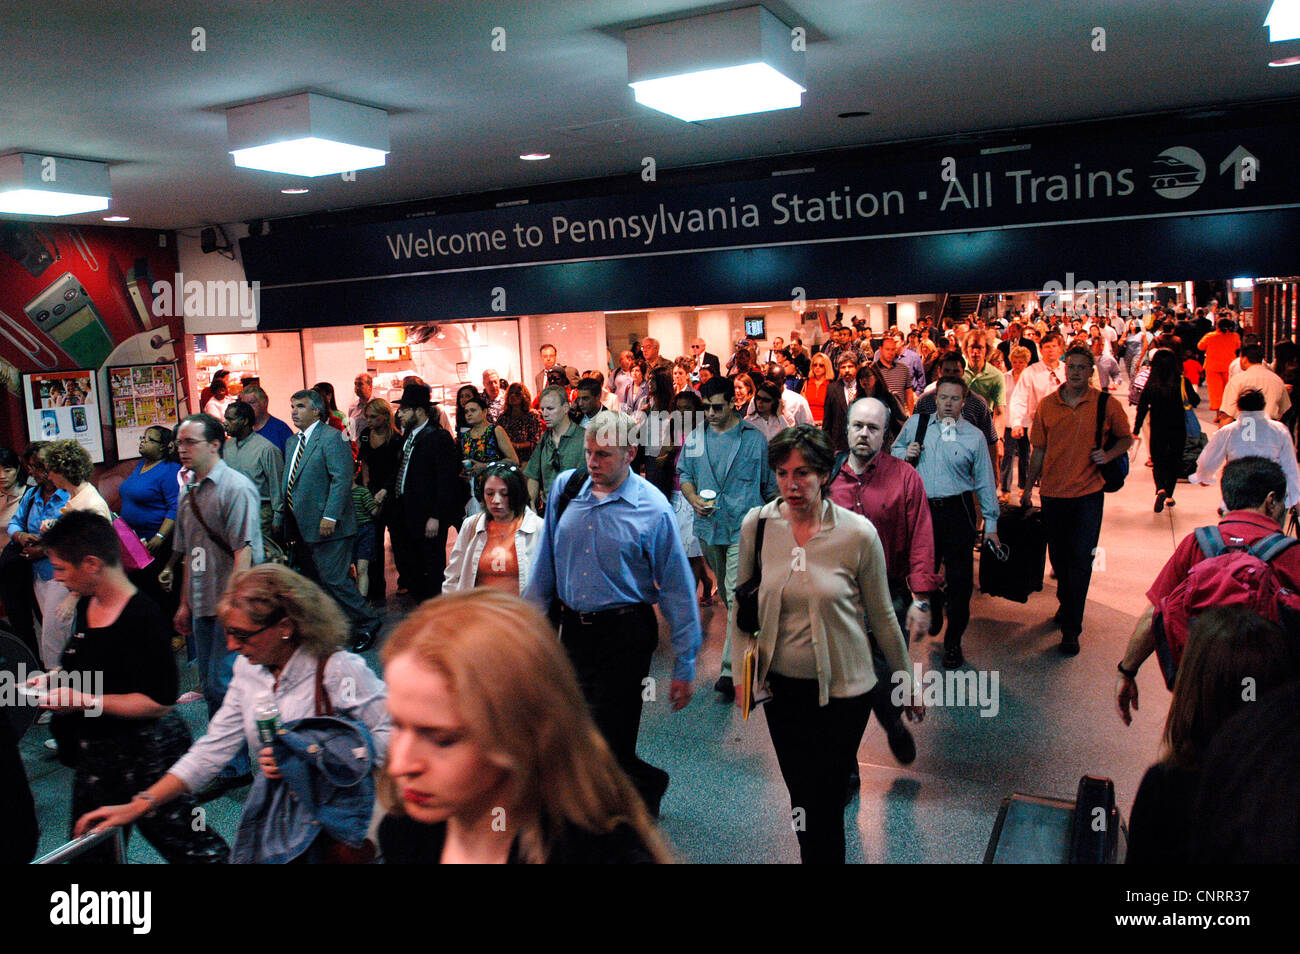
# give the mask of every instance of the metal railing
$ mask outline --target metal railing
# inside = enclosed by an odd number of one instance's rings
[[[107,842],[111,842],[112,848],[113,864],[125,864],[125,854],[123,834],[121,827],[114,827],[103,831],[88,833],[61,846],[34,860],[32,864],[47,865],[68,863],[83,854]]]

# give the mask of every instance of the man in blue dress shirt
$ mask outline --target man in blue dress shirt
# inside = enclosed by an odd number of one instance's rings
[[[669,780],[668,774],[636,757],[636,744],[643,700],[654,696],[645,692],[651,659],[658,643],[658,624],[651,604],[659,602],[670,625],[675,660],[669,699],[675,711],[689,704],[701,634],[694,579],[681,542],[673,509],[659,489],[629,469],[636,452],[637,424],[628,414],[603,411],[595,416],[585,434],[586,474],[572,469],[558,475],[549,494],[545,525],[525,597],[548,611],[556,599],[561,640],[574,665],[594,719],[613,752],[655,816]],[[583,486],[565,507],[559,505],[568,482],[576,474]]]

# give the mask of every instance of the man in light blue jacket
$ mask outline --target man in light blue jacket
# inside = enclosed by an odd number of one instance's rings
[[[734,386],[731,379],[714,377],[700,387],[708,425],[688,433],[677,466],[682,492],[695,511],[694,530],[719,585],[728,614],[720,677],[714,687],[729,702],[735,700],[731,664],[731,646],[734,630],[733,592],[736,587],[741,523],[749,510],[775,498],[777,490],[767,456],[767,440],[759,429],[741,419],[734,409]]]

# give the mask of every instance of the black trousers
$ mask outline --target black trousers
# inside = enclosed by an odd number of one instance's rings
[[[439,532],[432,538],[426,537],[423,523],[408,514],[404,498],[398,497],[395,506],[393,542],[394,546],[394,560],[401,578],[405,583],[414,602],[419,603],[441,595],[446,563],[446,545],[450,528],[445,521],[439,521]]]
[[[1186,439],[1186,430],[1182,427],[1157,429],[1153,423],[1150,429],[1150,455],[1153,465],[1153,475],[1156,491],[1164,490],[1167,496],[1173,496],[1175,491],[1180,472]]]
[[[873,666],[878,682],[885,689],[873,696],[872,710],[883,727],[887,729],[902,721],[902,706],[894,704],[892,699],[894,686],[893,673],[868,623],[867,628],[871,646]],[[913,597],[905,581],[894,581],[890,580],[891,600],[905,644],[910,641],[905,619]],[[857,775],[856,751],[851,759],[852,767],[851,775]]]
[[[944,639],[945,648],[960,649],[962,637],[970,619],[970,603],[974,582],[973,550],[976,533],[974,523],[974,498],[970,493],[956,496],[930,499],[929,504],[934,528],[936,567],[944,566],[945,583],[943,595],[946,624]]]
[[[849,698],[831,698],[827,706],[819,706],[817,680],[793,679],[768,673],[772,697],[764,706],[769,731],[785,783],[790,796],[791,816],[803,864],[843,864],[845,860],[845,766],[853,760],[864,733],[877,694],[882,691],[879,683],[867,694]]]
[[[72,793],[72,824],[85,813],[100,806],[126,803],[137,793],[156,783],[190,746],[191,737],[180,716],[174,710],[158,720],[121,720],[122,730],[109,735],[81,739],[74,751],[75,769]],[[154,848],[170,863],[227,863],[229,851],[227,844],[205,820],[192,795],[186,794],[161,806],[153,816],[142,816],[135,824]],[[110,859],[110,852],[96,849],[83,856],[84,863],[102,863]]]
[[[666,772],[643,761],[635,754],[643,703],[643,688],[658,641],[657,620],[652,606],[642,605],[627,612],[600,614],[586,622],[576,614],[563,608],[560,613],[560,639],[574,667],[593,718],[618,762],[643,797],[650,801],[662,794],[668,779]]]
[[[1091,494],[1074,498],[1042,497],[1042,515],[1051,561],[1057,573],[1057,589],[1063,635],[1080,636],[1086,602],[1104,512],[1104,492],[1099,490]]]
[[[0,601],[3,605],[12,631],[31,651],[37,659],[41,658],[40,644],[34,620],[37,607],[32,580],[33,576],[33,564],[23,554],[15,543],[0,549]],[[58,663],[55,659],[47,664],[52,666]]]

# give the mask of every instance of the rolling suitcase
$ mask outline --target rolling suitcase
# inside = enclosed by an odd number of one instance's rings
[[[979,583],[981,592],[1026,604],[1031,592],[1042,591],[1046,565],[1047,543],[1040,510],[1033,508],[1026,509],[1016,506],[1002,505],[998,523],[998,535],[1007,552],[1007,559],[999,560],[987,546],[980,551]]]

